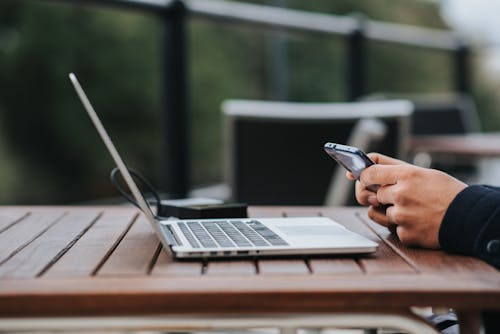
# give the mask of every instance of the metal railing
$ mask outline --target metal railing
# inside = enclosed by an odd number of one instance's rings
[[[66,0],[65,3],[104,5],[145,12],[155,15],[163,22],[165,32],[163,39],[163,85],[164,91],[163,112],[164,142],[162,155],[167,173],[161,187],[174,197],[185,197],[189,189],[189,143],[187,66],[188,62],[187,42],[185,25],[188,18],[192,17],[229,24],[246,25],[269,31],[327,35],[345,37],[347,45],[347,70],[345,80],[349,100],[355,100],[365,93],[366,73],[364,65],[367,41],[399,45],[453,53],[454,59],[451,63],[453,76],[450,80],[455,91],[465,93],[470,92],[469,69],[469,47],[460,37],[449,31],[367,20],[361,17],[333,15],[237,2],[218,0]]]

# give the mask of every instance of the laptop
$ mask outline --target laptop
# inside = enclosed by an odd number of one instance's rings
[[[338,254],[351,254],[370,253],[376,251],[378,244],[347,229],[342,225],[326,217],[241,218],[213,219],[177,219],[173,217],[166,219],[157,217],[139,189],[90,102],[74,74],[70,72],[69,77],[83,105],[119,170],[124,180],[140,209],[145,216],[167,252],[175,259],[204,259],[217,258],[224,259],[248,257],[283,256],[304,256]]]

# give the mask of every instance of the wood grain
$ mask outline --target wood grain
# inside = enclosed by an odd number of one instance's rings
[[[205,268],[204,274],[209,275],[227,276],[232,275],[237,276],[241,275],[246,276],[251,276],[256,274],[257,270],[256,263],[250,260],[244,261],[210,261]]]
[[[46,231],[50,226],[54,224],[65,214],[60,209],[59,211],[39,212],[34,212],[25,217],[25,218],[11,227],[3,231],[0,235],[0,264],[6,261],[17,253]]]
[[[159,240],[149,223],[142,214],[134,223],[117,247],[97,272],[97,276],[112,276],[145,275],[149,272],[153,258],[158,247]]]
[[[311,259],[309,262],[309,266],[313,274],[320,275],[329,275],[350,274],[352,275],[357,274],[362,275],[363,271],[355,259],[351,258],[343,257],[344,258],[322,259]]]
[[[42,278],[65,277],[83,277],[91,275],[99,267],[102,262],[115,248],[130,225],[136,217],[138,213],[127,210],[125,211],[107,211],[101,217],[61,258],[58,262],[57,262],[42,275]]]
[[[386,228],[366,219],[366,224],[371,228],[389,245],[403,258],[420,272],[432,273],[437,271],[449,274],[464,272],[469,272],[498,273],[495,268],[475,258],[443,252],[439,250],[433,250],[410,247],[403,245],[396,235],[389,232]]]
[[[1,210],[0,215],[0,233],[14,224],[29,214],[25,209],[7,209],[5,210]]]
[[[4,281],[0,285],[0,316],[55,315],[78,315],[183,314],[212,314],[216,313],[231,314],[301,312],[305,313],[343,311],[359,309],[380,311],[413,306],[443,306],[456,308],[465,307],[470,310],[483,308],[500,309],[500,289],[498,282],[467,279],[463,276],[452,280],[434,275],[416,275],[330,276],[315,275],[303,276],[252,276],[248,277],[226,276],[207,276],[196,277],[134,278],[106,278],[22,281],[18,280]]]
[[[380,243],[380,251],[371,256],[344,256],[325,259],[295,260],[258,260],[258,274],[253,261],[233,261],[183,262],[175,261],[160,249],[158,240],[141,220],[134,221],[138,211],[129,208],[25,207],[16,223],[0,233],[0,254],[7,257],[0,267],[0,317],[57,316],[151,315],[196,314],[302,313],[360,311],[375,311],[393,312],[413,306],[451,307],[470,315],[477,315],[483,309],[500,310],[500,272],[476,259],[433,251],[404,247],[396,238],[366,219],[366,209],[352,208],[267,208],[251,210],[252,214],[264,214],[268,216],[320,214],[331,217],[353,230]],[[48,270],[40,277],[35,277],[40,267],[48,266]],[[5,211],[7,216],[12,208],[0,208],[0,216]],[[23,217],[23,211],[30,214]],[[102,210],[102,216],[95,216]]]
[[[304,260],[289,260],[269,259],[264,260],[258,260],[258,270],[260,275],[308,275],[311,273],[308,266]]]
[[[61,218],[44,233],[21,250],[0,266],[0,277],[11,278],[33,278],[47,269],[65,253],[70,248],[72,244],[78,240],[85,231],[98,217],[99,212],[96,210],[92,211],[82,211],[70,212]]]
[[[166,276],[170,277],[174,276],[192,276],[196,277],[201,276],[204,269],[203,263],[198,261],[180,262],[175,261],[162,249],[160,252],[156,262],[152,269],[151,276],[156,277]]]
[[[374,254],[365,256],[359,257],[358,262],[359,264],[367,274],[386,274],[401,273],[416,274],[417,270],[400,256],[389,246],[376,233],[363,223],[362,217],[366,217],[366,209],[356,209],[324,209],[325,216],[331,217],[352,231],[361,235],[378,243],[379,245],[377,250]],[[357,212],[357,215],[352,213]]]

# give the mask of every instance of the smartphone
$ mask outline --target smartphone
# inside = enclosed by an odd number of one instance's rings
[[[360,175],[363,170],[367,167],[375,164],[363,151],[355,147],[333,143],[328,142],[324,145],[324,149],[326,153],[346,169],[353,174],[355,178],[359,180]]]

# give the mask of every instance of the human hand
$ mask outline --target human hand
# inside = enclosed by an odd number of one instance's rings
[[[366,206],[370,205],[376,207],[383,205],[377,201],[376,192],[374,189],[377,189],[378,184],[367,184],[365,185],[358,181],[356,181],[355,188],[355,193],[357,201],[362,205]],[[406,162],[386,156],[381,154],[375,153],[369,153],[368,155],[372,161],[376,164],[387,165],[400,165],[407,164]],[[354,176],[350,172],[346,172],[346,176],[351,180],[356,180]]]
[[[369,154],[370,158],[377,164],[365,169],[361,174],[360,180],[356,186],[356,198],[361,205],[370,205],[368,212],[369,217],[376,222],[393,230],[404,244],[429,248],[439,248],[438,234],[441,223],[448,206],[458,193],[468,185],[438,170],[421,168],[407,163],[378,154]],[[376,184],[380,186],[376,192],[370,191],[367,187]],[[353,175],[348,175],[351,179]]]

